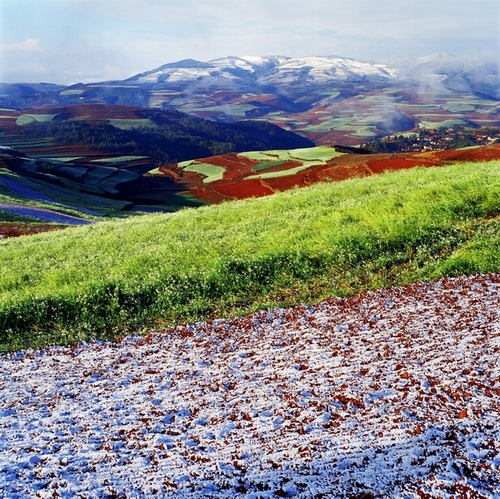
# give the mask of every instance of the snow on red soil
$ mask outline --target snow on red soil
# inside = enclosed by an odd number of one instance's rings
[[[155,496],[173,498],[293,497],[302,498],[489,498],[500,497],[500,273],[436,281],[365,293],[348,299],[333,298],[313,306],[261,311],[248,316],[188,325],[144,337],[129,337],[116,344],[96,342],[0,356],[1,387],[0,406],[0,487],[5,497],[124,498]]]

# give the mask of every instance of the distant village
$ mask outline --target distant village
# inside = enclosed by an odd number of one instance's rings
[[[372,152],[409,152],[434,151],[460,148],[500,143],[500,127],[475,128],[467,127],[460,125],[456,125],[452,127],[445,127],[434,129],[420,129],[413,132],[385,137],[371,141],[360,146]]]

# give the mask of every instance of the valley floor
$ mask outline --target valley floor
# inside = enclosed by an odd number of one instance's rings
[[[129,337],[116,344],[96,342],[68,348],[53,347],[42,351],[24,351],[0,357],[0,489],[6,498],[48,497],[85,498],[181,497],[414,498],[500,498],[500,273],[435,281],[368,293],[345,299],[334,298],[314,306],[264,311],[243,317],[185,326],[144,337]]]

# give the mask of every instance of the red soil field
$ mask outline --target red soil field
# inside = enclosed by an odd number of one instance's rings
[[[309,177],[312,183],[321,182],[341,181],[358,177],[364,177],[370,175],[369,171],[366,167],[364,162],[359,157],[358,161],[353,161],[352,164],[340,162],[337,164],[331,164],[325,167],[320,167],[311,171],[309,169]]]
[[[214,190],[217,192],[234,199],[243,199],[253,197],[263,197],[275,193],[275,190],[273,189],[263,181],[259,179],[249,179],[238,182],[214,186]]]
[[[69,227],[65,225],[43,224],[44,223],[36,224],[18,223],[4,222],[0,222],[0,238],[12,237],[16,237],[35,234],[48,231],[59,230]]]
[[[500,159],[500,144],[491,144],[493,145],[457,150],[453,150],[439,151],[434,153],[439,159],[450,161],[486,161]]]
[[[295,187],[302,187],[310,185],[315,182],[310,181],[309,177],[306,170],[297,174],[284,177],[271,178],[264,180],[268,185],[276,191],[285,191],[291,189]]]
[[[251,175],[257,175],[263,172],[252,172],[251,167],[259,162],[235,154],[223,155],[212,158],[205,158],[199,161],[215,164],[227,168],[223,180],[201,185],[197,174],[183,174],[182,179],[192,195],[204,202],[217,203],[225,200],[264,196],[279,191],[284,191],[296,187],[303,187],[319,182],[332,182],[378,174],[391,170],[399,170],[417,167],[430,167],[443,166],[459,161],[482,161],[500,159],[500,143],[495,145],[459,150],[421,152],[417,153],[388,153],[368,155],[348,154],[332,159],[328,164],[312,167],[292,175],[265,179],[251,179]],[[266,173],[285,170],[301,164],[297,162],[290,162],[273,168],[265,169]]]
[[[136,119],[145,117],[141,113],[144,109],[120,105],[113,105],[109,106],[104,104],[86,104],[84,105],[75,105],[45,109],[37,109],[29,110],[27,114],[61,114],[64,119],[75,118],[84,119],[89,122],[98,121],[105,121],[109,119]]]

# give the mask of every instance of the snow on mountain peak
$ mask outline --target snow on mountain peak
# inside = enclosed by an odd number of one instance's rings
[[[198,80],[208,78],[226,79],[233,80],[240,78],[255,78],[257,83],[268,84],[297,82],[306,81],[310,83],[324,83],[328,81],[344,81],[350,79],[382,79],[393,78],[394,74],[383,65],[377,65],[336,56],[314,56],[293,58],[284,56],[247,56],[241,57],[227,56],[206,62],[195,61],[190,59],[164,65],[154,70],[139,74],[127,80],[137,83],[150,84]]]

